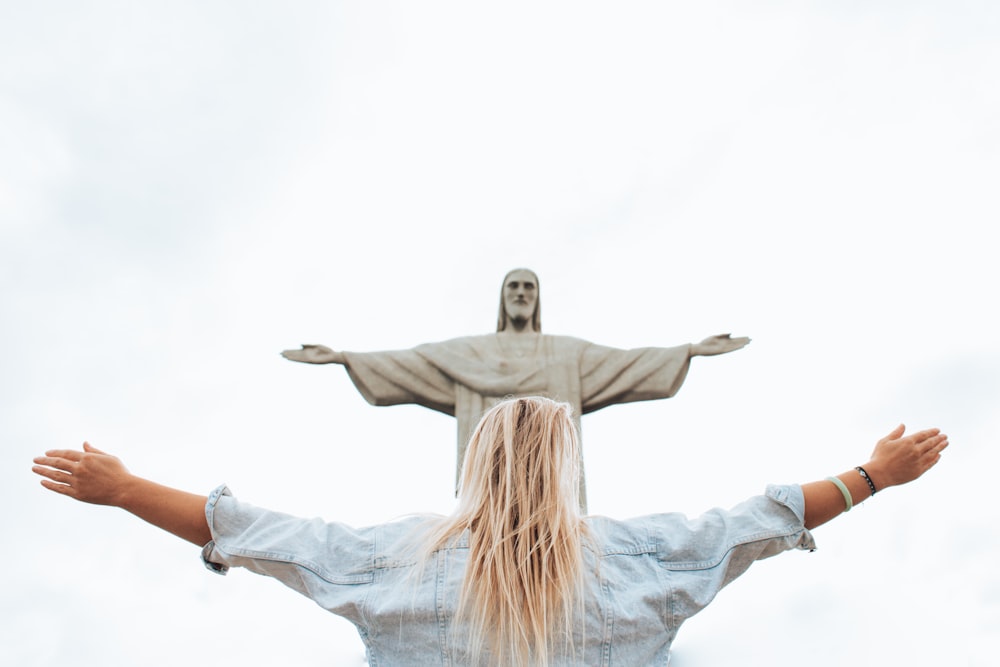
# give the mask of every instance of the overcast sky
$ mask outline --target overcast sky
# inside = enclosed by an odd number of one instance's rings
[[[619,347],[683,344],[723,331],[754,338],[750,347],[730,355],[697,359],[675,399],[611,407],[582,419],[590,510],[615,517],[734,504],[770,482],[808,482],[864,463],[874,442],[896,425],[944,428],[953,442],[940,466],[911,486],[891,490],[816,532],[818,552],[787,554],[756,565],[681,631],[674,653],[675,667],[746,665],[993,665],[1000,617],[1000,519],[994,492],[1000,455],[997,225],[1000,221],[1000,10],[990,2],[503,2],[169,2],[0,2],[0,500],[6,506],[0,608],[0,663],[20,666],[323,665],[363,665],[363,647],[353,627],[272,581],[239,570],[219,578],[202,569],[196,549],[117,510],[80,505],[41,489],[29,466],[35,454],[88,441],[121,457],[134,472],[199,493],[225,482],[243,499],[280,510],[365,526],[411,512],[453,509],[454,419],[414,406],[375,408],[364,402],[341,368],[290,364],[278,352],[311,341],[346,350],[392,349],[492,330],[503,273],[527,265],[540,274],[544,330]]]

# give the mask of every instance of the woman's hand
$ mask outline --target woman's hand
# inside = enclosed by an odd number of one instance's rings
[[[878,491],[915,480],[932,467],[940,460],[940,453],[948,444],[948,438],[936,428],[920,431],[904,437],[905,426],[901,425],[877,442],[870,461],[862,466]],[[832,478],[802,485],[805,502],[804,526],[809,529],[819,526],[871,497],[873,491],[857,469],[842,473],[837,477],[839,484]],[[851,496],[849,503],[844,494]]]
[[[41,484],[48,489],[86,503],[121,506],[126,488],[133,477],[119,459],[96,448],[85,442],[82,450],[48,450],[44,456],[35,457],[32,471],[43,477]]]
[[[905,426],[901,424],[876,444],[870,462],[863,466],[870,476],[877,489],[881,490],[888,487],[907,483],[917,479],[939,461],[941,451],[948,446],[948,437],[936,428],[928,429],[904,436]]]
[[[131,474],[119,459],[100,450],[85,442],[82,450],[50,450],[35,459],[31,470],[42,477],[41,484],[48,489],[86,503],[115,506],[126,510],[150,523],[193,543],[202,546],[212,539],[205,512],[207,497],[167,487]]]

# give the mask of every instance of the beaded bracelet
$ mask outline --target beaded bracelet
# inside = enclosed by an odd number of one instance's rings
[[[867,483],[873,497],[876,493],[876,488],[874,483],[862,466],[858,466],[855,468]]]
[[[836,477],[827,477],[826,479],[836,485],[841,492],[844,498],[846,507],[844,511],[849,512],[853,506],[853,502],[851,494],[843,481]]]

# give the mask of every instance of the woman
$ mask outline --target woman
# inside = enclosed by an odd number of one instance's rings
[[[199,546],[207,567],[222,573],[237,565],[276,578],[356,625],[367,647],[370,665],[517,665],[666,664],[670,646],[681,623],[708,604],[717,592],[756,561],[792,548],[813,549],[811,530],[885,488],[914,480],[935,464],[949,440],[935,428],[905,436],[902,425],[878,442],[868,463],[842,474],[805,485],[776,486],[728,511],[714,510],[693,521],[676,514],[653,515],[624,521],[578,515],[576,433],[569,406],[539,397],[508,399],[487,412],[470,439],[457,510],[449,517],[414,517],[357,530],[337,523],[300,519],[237,502],[223,486],[206,497],[171,489],[130,474],[119,460],[85,443],[83,450],[52,450],[34,461],[44,487],[82,501],[120,507]]]

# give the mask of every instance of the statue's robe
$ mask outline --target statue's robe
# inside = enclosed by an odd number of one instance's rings
[[[535,338],[534,345],[516,352],[510,341],[512,335],[488,334],[425,344],[406,350],[371,352],[344,352],[345,365],[352,380],[365,399],[374,405],[416,404],[454,416],[458,422],[457,470],[460,474],[467,444],[473,430],[484,413],[503,398],[514,396],[540,395],[571,404],[578,433],[580,429],[580,416],[614,404],[672,397],[684,382],[690,363],[690,345],[667,348],[640,348],[625,350],[602,346],[572,337],[537,334],[516,334]],[[585,506],[581,456],[581,505]]]

